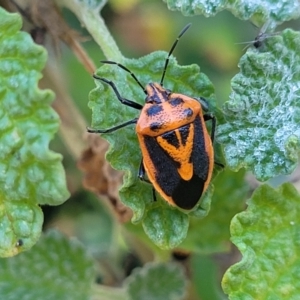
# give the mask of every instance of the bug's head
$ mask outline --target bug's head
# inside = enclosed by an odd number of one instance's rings
[[[145,103],[156,104],[160,104],[168,100],[170,95],[171,95],[171,91],[164,88],[159,84],[157,83],[149,83],[146,87],[147,97],[146,95]]]

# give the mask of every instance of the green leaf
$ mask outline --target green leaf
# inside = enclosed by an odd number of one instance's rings
[[[263,43],[262,47],[258,49],[248,49],[247,53],[242,57],[239,66],[241,71],[232,80],[232,92],[229,100],[224,106],[225,124],[219,124],[217,131],[217,140],[223,144],[227,166],[234,170],[244,167],[250,169],[259,180],[266,180],[281,174],[290,174],[298,164],[298,156],[300,148],[300,131],[299,127],[300,113],[300,103],[299,99],[300,91],[300,33],[287,29],[279,35],[268,37]]]
[[[234,1],[224,0],[193,0],[189,1],[181,0],[163,0],[167,3],[169,10],[177,10],[181,11],[183,15],[190,16],[201,14],[207,17],[213,16],[223,10],[229,10],[237,17],[243,20],[248,20],[250,19],[261,25],[266,22],[271,20],[279,23],[293,19],[299,18],[300,14],[300,5],[298,1],[286,1],[260,0],[254,1],[238,0]]]
[[[31,247],[38,239],[40,235],[43,222],[43,214],[41,208],[37,205],[25,199],[21,199],[21,201],[10,201],[10,199],[4,198],[0,198],[0,242],[0,256],[5,257],[12,256]]]
[[[145,232],[152,241],[156,245],[162,249],[167,250],[173,249],[179,246],[186,238],[189,226],[190,219],[186,213],[171,206],[163,200],[155,202],[148,206],[147,212],[142,222],[143,227]],[[212,188],[209,187],[201,199],[201,204],[194,210],[189,213],[189,216],[193,216],[197,218],[197,220],[204,218],[209,213],[212,195]]]
[[[290,0],[286,1],[262,0],[253,1],[241,0],[236,0],[234,3],[230,4],[230,11],[237,17],[243,20],[253,20],[256,24],[261,25],[269,21],[273,21],[277,23],[281,23],[292,19],[296,19],[300,17],[300,4],[298,1]]]
[[[149,209],[143,221],[143,227],[146,233],[154,243],[162,249],[168,250],[177,247],[186,237],[189,225],[189,217],[185,214],[178,210],[174,208],[166,207],[162,207],[154,204],[152,209]]]
[[[93,261],[87,254],[80,243],[74,240],[70,241],[57,232],[52,231],[43,236],[31,251],[24,252],[17,256],[12,258],[0,259],[0,294],[3,299],[38,299],[49,300],[47,299],[76,300],[89,299],[92,284],[95,278]]]
[[[233,218],[231,225],[231,229],[232,241],[239,249],[242,253],[243,257],[242,261],[234,265],[225,273],[222,284],[224,291],[228,294],[230,299],[253,299],[257,300],[274,299],[298,299],[300,292],[299,276],[300,272],[300,249],[299,245],[300,227],[299,221],[300,217],[300,211],[299,207],[300,199],[300,195],[291,184],[284,184],[276,190],[267,185],[259,187],[248,202],[248,206],[247,211],[240,213]]]
[[[111,146],[107,155],[107,159],[115,169],[121,170],[125,170],[124,182],[120,191],[120,195],[123,203],[131,208],[134,214],[132,222],[140,222],[147,211],[152,209],[153,197],[151,185],[140,181],[137,177],[137,174],[141,160],[141,153],[133,124],[109,134],[104,134],[101,136],[108,140]],[[110,86],[97,82],[97,88],[91,91],[89,105],[93,112],[92,128],[106,129],[123,123],[139,116],[139,111],[127,106],[120,104]],[[199,72],[199,67],[195,65],[187,66],[179,66],[176,62],[175,58],[171,57],[169,67],[166,74],[165,87],[174,91],[195,97],[202,96],[209,100],[210,104],[214,107],[213,87],[205,75]],[[167,54],[166,52],[159,51],[153,53],[138,60],[125,59],[120,62],[132,71],[138,78],[141,82],[143,86],[150,82],[160,82]],[[142,104],[144,103],[145,95],[142,89],[127,72],[117,66],[104,66],[97,71],[97,75],[113,81],[122,96]],[[171,219],[173,218],[177,219],[180,214],[185,214],[185,212],[179,212],[167,205],[157,195],[157,205],[169,211],[164,213]],[[201,212],[201,215],[206,215],[209,206],[205,200],[197,210],[204,210],[206,213]],[[147,227],[156,212],[151,210],[143,225]],[[163,235],[166,236],[173,232],[172,228],[165,227],[166,223],[162,225],[166,231]],[[150,238],[162,245],[167,243],[162,241],[160,238],[156,238],[151,234]],[[186,226],[185,215],[178,218],[184,223],[183,237]],[[147,232],[154,232],[152,228],[148,228]],[[156,234],[161,234],[158,230]],[[171,236],[169,240],[173,239]]]
[[[41,77],[41,71],[45,64],[47,56],[44,48],[34,44],[31,38],[27,33],[19,31],[22,25],[20,16],[16,14],[9,14],[0,7],[0,79],[1,83],[0,90],[0,162],[0,234],[2,238],[0,244],[0,256],[9,256],[31,247],[37,240],[41,232],[42,218],[42,213],[38,205],[43,204],[57,205],[66,200],[69,195],[66,187],[65,176],[61,161],[61,156],[49,150],[49,142],[58,128],[59,124],[57,115],[50,106],[53,98],[53,93],[48,90],[39,90],[37,86],[38,81]],[[22,240],[23,247],[18,247],[18,240]]]
[[[243,209],[245,205],[245,199],[248,189],[244,179],[245,171],[243,170],[237,173],[227,170],[223,170],[216,178],[213,183],[215,188],[211,204],[211,208],[208,215],[204,219],[195,218],[191,218],[190,223],[190,227],[186,238],[180,246],[180,249],[195,253],[208,254],[220,252],[229,251],[231,246],[229,242],[230,236],[229,227],[232,217]]]
[[[202,14],[207,17],[213,16],[220,11],[225,9],[229,7],[229,5],[228,0],[194,0],[190,1],[178,0],[165,0],[163,1],[167,3],[168,8],[171,10],[177,10],[181,11],[183,15],[187,16],[191,16],[195,15]]]
[[[224,294],[218,281],[219,277],[219,263],[217,259],[214,259],[208,256],[204,256],[193,254],[190,259],[190,265],[189,263],[190,268],[192,285],[196,292],[197,292],[198,298],[194,297],[194,298],[204,300],[225,300],[226,295]]]
[[[90,193],[77,194],[77,198],[84,198],[84,201],[76,201],[76,197],[73,197],[74,201],[69,201],[62,206],[59,210],[59,214],[56,218],[55,223],[66,222],[65,219],[69,220],[68,225],[69,229],[73,236],[77,237],[79,241],[83,243],[87,251],[95,257],[100,258],[106,257],[111,254],[112,249],[117,249],[118,233],[115,227],[116,220],[108,209],[104,201],[100,201],[96,196]]]
[[[143,268],[135,269],[133,273],[126,279],[125,283],[125,287],[126,287],[131,300],[138,300],[143,299],[152,300],[162,300],[169,299],[176,300],[183,299],[186,292],[186,280],[183,269],[179,264],[171,263],[166,264],[166,263],[157,264],[155,263],[147,263]]]

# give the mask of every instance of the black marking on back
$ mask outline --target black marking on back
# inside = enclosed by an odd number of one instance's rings
[[[171,106],[176,107],[174,106],[178,106],[178,105],[183,103],[183,99],[181,98],[171,98],[169,102]]]
[[[184,114],[186,118],[188,118],[192,116],[193,114],[193,110],[190,108],[188,108],[184,110]]]
[[[161,105],[153,105],[149,107],[148,110],[146,110],[147,115],[149,116],[153,116],[159,114],[163,109]]]
[[[174,130],[167,132],[161,135],[161,137],[165,140],[170,144],[177,148],[180,146],[180,143],[178,139]]]
[[[155,178],[158,184],[165,193],[166,195],[171,196],[174,189],[179,183],[180,177],[177,171],[177,165],[175,161],[161,148],[154,137],[146,136],[144,138],[145,145],[152,161],[156,169]]]
[[[189,134],[190,128],[190,124],[188,124],[183,126],[179,128],[178,129],[181,137],[181,141],[184,147],[186,144],[186,142]]]
[[[188,210],[193,208],[196,205],[200,198],[203,192],[205,181],[204,181],[195,174],[194,174],[192,178],[188,181],[182,180],[181,179],[179,183],[176,187],[173,193],[173,197],[172,197],[175,204],[181,208],[186,209]]]
[[[156,132],[154,131],[159,131],[161,129],[162,125],[163,124],[156,122],[154,122],[150,124],[150,130]]]
[[[191,157],[191,161],[193,162],[194,168],[194,173],[203,180],[206,181],[207,177],[208,177],[209,165],[209,158],[207,152],[206,154],[204,135],[201,120],[199,116],[197,116],[194,121],[194,130],[195,134],[193,144],[193,149]]]
[[[188,181],[182,180],[177,171],[178,164],[160,147],[155,138],[146,136],[144,141],[150,157],[156,169],[155,179],[157,183],[161,188],[165,194],[172,198],[175,204],[182,209],[192,209],[198,202],[203,192],[204,186],[208,176],[209,166],[209,158],[205,150],[205,146],[202,125],[200,117],[199,116],[194,120],[195,132],[193,148],[191,158],[194,168],[194,173],[192,178]]]
[[[202,126],[201,120],[199,116],[197,116],[194,121],[194,133],[193,148],[191,158],[191,163],[193,164],[194,172],[193,177],[189,181],[185,181],[181,179],[180,181],[174,190],[172,197],[175,204],[180,207],[184,209],[192,209],[197,203],[202,195],[204,187],[206,181],[208,176],[209,166],[209,158],[206,152],[205,147],[205,143]]]

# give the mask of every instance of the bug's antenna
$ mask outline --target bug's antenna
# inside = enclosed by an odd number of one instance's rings
[[[100,61],[101,63],[108,64],[113,64],[118,66],[130,74],[137,83],[143,90],[146,95],[147,95],[147,92],[144,87],[134,74],[133,72],[132,72],[127,68],[121,64],[118,63],[113,61],[108,61],[102,60],[104,61]]]
[[[184,33],[188,30],[191,25],[191,22],[184,27],[176,39],[171,48],[168,54],[167,59],[166,59],[164,68],[162,76],[160,83],[161,86],[163,86],[163,83],[165,75],[169,61],[169,59],[175,48],[179,40]]]

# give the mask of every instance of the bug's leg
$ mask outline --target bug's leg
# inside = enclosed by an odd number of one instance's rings
[[[200,102],[202,108],[204,112],[209,112],[209,105],[208,100],[203,97],[195,97],[193,98]]]
[[[214,162],[214,164],[222,168],[222,169],[225,168],[225,165],[221,163],[217,162]]]
[[[143,164],[143,160],[141,160],[138,173],[138,177],[140,180],[151,184],[151,182],[146,178],[145,177],[145,169]]]
[[[139,167],[138,176],[138,177],[140,180],[148,183],[152,185],[152,183],[147,179],[145,177],[145,169],[143,164],[143,160],[142,159]],[[156,196],[155,190],[153,186],[152,187],[152,189],[153,201],[157,201]]]
[[[204,116],[203,114],[204,120],[204,121],[208,121],[210,120],[212,121],[211,136],[211,140],[213,144],[214,140],[215,132],[216,123],[216,119],[214,115],[212,114],[205,114]]]
[[[210,120],[212,121],[211,136],[211,140],[213,144],[214,141],[215,131],[216,123],[216,119],[214,115],[210,114],[205,114],[204,116],[204,120],[206,121]],[[223,165],[225,164],[220,163],[215,161],[214,164],[222,168],[226,167]]]
[[[95,129],[88,127],[87,126],[87,131],[91,133],[108,133],[112,132],[129,125],[132,124],[136,124],[138,119],[139,118],[134,118],[136,119],[133,119],[121,124],[108,129],[103,129],[105,130],[99,129]]]
[[[113,82],[104,78],[98,76],[94,74],[93,77],[96,79],[106,83],[107,84],[112,88],[114,92],[117,97],[118,100],[123,104],[133,108],[141,110],[143,107],[142,105],[133,101],[122,97],[119,92],[117,88]]]
[[[207,100],[203,97],[199,97],[197,98],[193,98],[200,102],[201,106],[203,111],[206,112],[203,116],[204,117],[204,121],[208,121],[210,120],[212,121],[211,138],[212,144],[214,141],[215,131],[216,123],[216,119],[214,115],[208,112],[209,110],[209,104]]]
[[[156,202],[157,201],[156,196],[156,192],[154,188],[155,187],[152,187],[153,201]]]
[[[97,75],[93,75],[94,78],[103,82],[104,82],[110,86],[113,90],[119,101],[123,104],[140,110],[143,106],[135,102],[122,97],[121,96],[118,90],[113,82],[108,80],[104,78],[98,77]],[[128,125],[137,123],[138,118],[135,118],[124,123],[105,130],[99,129],[87,128],[87,131],[91,133],[109,133],[115,131]]]

